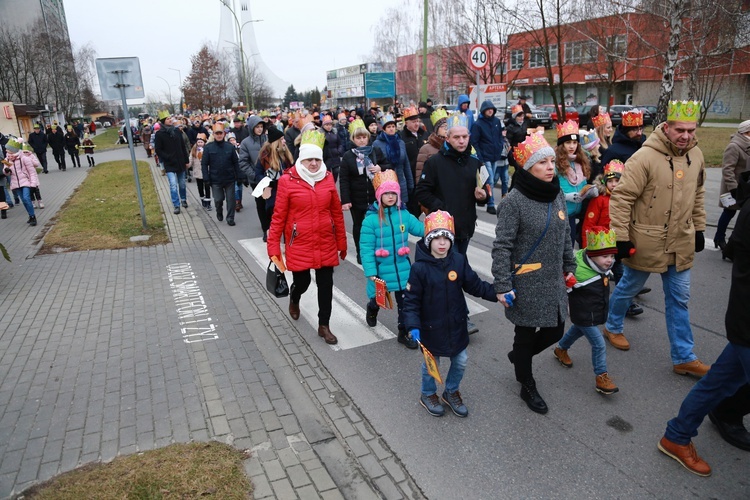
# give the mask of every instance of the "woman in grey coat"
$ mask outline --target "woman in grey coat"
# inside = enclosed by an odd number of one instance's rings
[[[565,280],[573,276],[576,266],[567,223],[566,205],[555,171],[555,153],[540,134],[533,134],[514,149],[515,159],[523,169],[517,169],[513,181],[513,190],[497,205],[498,219],[492,253],[494,284],[499,300],[506,308],[506,316],[515,326],[513,350],[507,354],[515,369],[516,379],[522,384],[521,397],[533,411],[544,414],[549,410],[538,392],[532,372],[532,357],[561,339],[567,314],[567,297]]]
[[[738,184],[740,180],[740,174],[747,169],[750,155],[750,119],[739,124],[737,133],[733,134],[723,153],[722,166],[722,177],[720,187],[720,197],[730,192],[731,200],[735,200]],[[723,210],[718,222],[714,239],[715,248],[721,248],[723,258],[725,258],[724,251],[726,244],[726,231],[729,224],[734,217],[738,210],[737,204],[730,201],[726,207],[720,200],[719,205]]]

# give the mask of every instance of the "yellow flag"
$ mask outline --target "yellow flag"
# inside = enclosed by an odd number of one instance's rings
[[[428,372],[437,382],[441,384],[443,383],[438,367],[437,363],[434,357],[426,347],[420,342],[419,344],[422,350],[425,362]]]

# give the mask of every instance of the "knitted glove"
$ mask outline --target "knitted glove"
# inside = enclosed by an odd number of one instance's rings
[[[697,253],[703,251],[705,247],[705,243],[704,232],[702,231],[697,231],[695,234],[695,252]]]

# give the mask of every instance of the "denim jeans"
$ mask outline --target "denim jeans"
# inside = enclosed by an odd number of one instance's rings
[[[715,408],[726,398],[733,395],[741,387],[750,382],[750,348],[729,342],[707,374],[697,382],[682,403],[677,417],[668,421],[665,437],[671,441],[683,445],[688,444],[692,437],[696,437],[698,428],[707,414]]]
[[[496,166],[498,165],[499,161],[485,161],[484,163],[489,175],[487,182],[490,184],[490,195],[487,202],[487,207],[495,207],[494,198],[494,183],[496,170]]]
[[[456,392],[459,388],[460,383],[463,377],[467,364],[468,357],[466,349],[454,356],[450,357],[451,364],[445,382],[445,390],[450,393]],[[422,366],[422,384],[421,391],[423,395],[428,396],[437,393],[437,388],[435,379],[429,374],[425,363],[423,361]],[[436,364],[439,365],[440,357],[435,357]]]
[[[495,175],[493,181],[493,186],[497,184],[498,180],[502,180],[502,186],[501,191],[503,196],[507,194],[509,187],[509,171],[508,173],[509,166],[507,160],[502,160],[497,162],[495,169]]]
[[[729,224],[736,214],[738,210],[731,210],[724,208],[719,218],[714,239],[715,242],[724,242],[726,238],[726,231]]]
[[[690,269],[678,272],[673,264],[668,267],[667,271],[661,274],[663,289],[665,297],[665,314],[668,336],[670,343],[670,354],[673,365],[685,363],[695,360],[697,356],[693,353],[694,340],[689,317],[688,303],[690,295]],[[625,265],[623,276],[615,288],[611,296],[607,322],[605,326],[607,330],[613,333],[622,333],[624,328],[624,320],[625,314],[633,298],[643,287],[650,273],[633,269]]]
[[[243,188],[243,184],[239,182],[235,184],[235,202],[239,201],[241,204],[242,200]]]
[[[13,190],[14,195],[18,196],[23,204],[29,216],[35,216],[34,207],[31,198],[31,192],[33,188],[29,187],[21,187]]]
[[[167,171],[167,176],[169,184],[171,197],[173,205],[176,208],[180,206],[180,200],[186,201],[186,178],[185,171],[183,170],[179,172],[173,172]]]
[[[569,350],[573,343],[584,335],[588,339],[592,349],[592,363],[595,374],[599,375],[607,372],[606,357],[606,349],[603,337],[598,327],[594,326],[581,326],[573,324],[560,341],[558,346],[562,349]]]

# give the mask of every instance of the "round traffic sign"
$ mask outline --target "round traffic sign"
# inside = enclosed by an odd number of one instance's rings
[[[489,60],[487,47],[483,45],[478,44],[471,46],[469,57],[469,64],[473,69],[477,70],[481,70],[488,64]]]

